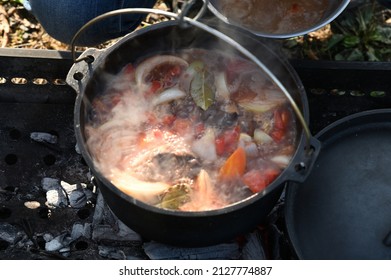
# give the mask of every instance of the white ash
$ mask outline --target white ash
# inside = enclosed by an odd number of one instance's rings
[[[21,232],[14,226],[8,223],[0,223],[0,240],[3,240],[11,244],[15,244],[16,243],[22,238],[24,234]]]
[[[54,236],[52,234],[48,233],[44,233],[42,237],[46,243],[47,242],[48,242],[54,239]]]
[[[45,246],[45,250],[48,251],[57,251],[64,247],[64,246],[59,240],[55,239],[51,240],[51,241],[46,243]]]
[[[60,248],[59,253],[65,257],[69,257],[71,254],[71,248],[69,247],[65,247],[61,249]]]
[[[69,201],[69,205],[73,208],[83,208],[87,203],[93,196],[93,193],[87,188],[86,184],[82,183],[73,184],[73,185],[63,181],[61,181],[61,186],[64,190],[68,196]]]
[[[42,189],[45,191],[47,191],[60,188],[61,187],[60,180],[55,178],[46,177],[42,179],[41,182]]]
[[[46,205],[50,208],[61,207],[65,207],[69,204],[68,203],[66,196],[61,186],[60,181],[59,179],[46,177],[41,180],[41,185],[43,190],[46,191]]]
[[[45,243],[45,250],[48,251],[52,252],[55,251],[59,251],[60,249],[68,247],[71,242],[73,241],[69,233],[67,232],[65,232],[60,235]]]
[[[242,251],[242,259],[247,260],[265,260],[266,258],[264,250],[262,245],[263,243],[260,233],[257,229],[256,231],[250,233],[246,235],[247,243],[243,246]]]
[[[41,132],[33,132],[30,134],[30,138],[35,141],[38,142],[45,143],[56,144],[58,140],[58,137],[55,135],[49,133]]]
[[[79,223],[75,223],[72,228],[71,237],[72,240],[75,240],[81,237],[84,237],[88,239],[91,239],[92,235],[92,227],[91,223],[85,223],[84,225]]]
[[[46,205],[50,208],[52,207],[57,208],[63,208],[67,206],[68,204],[68,202],[64,193],[61,188],[56,190],[50,190],[46,192],[46,201],[47,199]]]
[[[30,247],[34,246],[34,244],[32,240],[26,235],[24,234],[22,238],[15,244],[15,248],[20,248],[20,249],[28,247]]]
[[[100,246],[98,247],[99,251],[99,255],[105,258],[115,260],[125,260],[126,258],[126,257],[125,253],[121,250],[110,247],[104,246]]]
[[[70,184],[64,181],[60,181],[59,179],[46,177],[42,179],[41,183],[42,189],[46,191],[46,197],[47,201],[46,203],[48,207],[60,207],[60,208],[69,206],[73,208],[83,208],[87,203],[93,196],[92,191],[87,188],[86,184],[82,183]]]
[[[58,236],[57,236],[45,244],[45,249],[48,251],[56,251],[60,250],[60,249],[68,246],[72,241],[71,237],[70,239],[70,234],[67,232],[65,232]]]
[[[232,259],[238,259],[240,256],[240,246],[236,242],[228,243],[224,243],[212,246],[188,248],[182,247],[177,247],[160,243],[153,241],[143,244],[144,251],[151,260],[197,260]]]
[[[103,197],[99,191],[98,193],[97,200],[94,213],[92,226],[93,228],[92,235],[92,239],[96,241],[107,239],[107,240],[128,241],[141,241],[142,239],[140,235],[128,227],[115,216],[104,201]]]

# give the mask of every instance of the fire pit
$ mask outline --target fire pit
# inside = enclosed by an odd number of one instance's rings
[[[292,259],[296,258],[290,247],[284,224],[284,201],[283,196],[269,216],[268,221],[246,236],[241,236],[229,243],[217,245],[211,248],[172,248],[145,239],[122,224],[111,212],[95,186],[94,181],[76,146],[73,128],[73,113],[75,93],[63,80],[73,62],[68,52],[8,49],[0,49],[0,115],[2,121],[0,127],[0,259],[140,259],[179,258],[179,255],[199,258],[242,259],[247,258]],[[391,85],[387,82],[391,69],[390,63],[363,63],[291,61],[305,86],[310,106],[310,129],[314,134],[329,124],[345,116],[369,109],[391,108]]]

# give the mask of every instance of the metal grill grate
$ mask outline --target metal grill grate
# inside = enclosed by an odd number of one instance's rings
[[[75,93],[64,81],[72,62],[69,52],[7,49],[0,49],[0,216],[0,259],[22,259],[63,258],[61,254],[45,252],[45,236],[49,231],[54,237],[72,229],[75,224],[86,224],[93,223],[93,216],[97,214],[95,208],[97,196],[90,197],[88,202],[81,208],[72,207],[52,208],[46,205],[47,195],[42,189],[42,178],[56,178],[71,184],[85,183],[86,189],[93,191],[94,187],[88,179],[89,169],[75,149],[76,142],[73,130],[73,111]],[[314,134],[327,125],[340,118],[360,111],[381,108],[391,108],[391,63],[362,63],[291,61],[306,89],[310,107],[310,129]],[[101,259],[103,254],[98,252],[108,241],[103,238],[98,243],[90,238],[80,238],[69,247],[69,259]],[[142,250],[141,241],[117,240],[110,243],[125,249],[136,258],[146,258]],[[55,144],[35,141],[30,137],[32,132],[47,133],[59,139]],[[14,225],[25,232],[26,236],[16,236],[10,241],[2,230],[9,225]],[[283,230],[283,220],[282,211],[277,211],[271,219]],[[282,242],[281,255],[286,258],[292,258],[286,242]],[[31,251],[16,245],[28,237],[31,242]],[[100,223],[109,220],[108,216],[102,215]],[[35,207],[25,207],[29,203]],[[109,226],[119,226],[109,222]],[[263,229],[268,230],[267,224]]]

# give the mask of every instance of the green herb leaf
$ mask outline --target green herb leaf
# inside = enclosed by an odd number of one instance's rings
[[[175,210],[179,209],[179,207],[186,203],[190,201],[190,191],[191,191],[190,187],[186,184],[177,184],[167,190],[162,197],[161,203],[157,206],[159,206],[163,208]]]
[[[195,70],[197,71],[190,85],[190,92],[192,97],[194,101],[197,105],[198,106],[204,110],[206,110],[213,104],[214,100],[214,93],[208,83],[207,84],[208,73],[204,68],[196,67]]]

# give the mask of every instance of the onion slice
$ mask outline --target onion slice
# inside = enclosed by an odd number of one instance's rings
[[[230,97],[230,92],[227,84],[225,72],[220,72],[216,74],[215,82],[216,92],[216,99],[219,101],[229,101]]]
[[[176,56],[168,55],[157,55],[159,56],[154,56],[147,59],[138,65],[135,71],[135,79],[138,86],[142,85],[144,82],[146,76],[155,68],[160,65],[165,64],[179,65],[180,66],[186,68],[189,66],[188,62],[181,58]]]
[[[112,183],[118,188],[118,189],[127,194],[135,198],[144,202],[154,203],[158,200],[158,196],[171,186],[163,182],[148,182],[140,180],[128,174],[122,174],[114,179]]]
[[[170,88],[166,90],[165,90],[152,100],[152,105],[155,106],[165,103],[166,103],[182,98],[186,96],[186,93],[183,91],[177,88]]]

